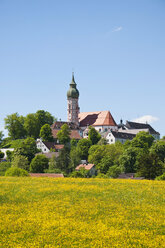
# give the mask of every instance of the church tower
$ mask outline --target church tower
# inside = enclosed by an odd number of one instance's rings
[[[74,74],[72,74],[72,80],[70,84],[70,87],[67,93],[67,118],[68,116],[67,121],[70,122],[71,122],[77,125],[78,127],[79,123],[78,116],[80,108],[79,110],[79,107],[78,102],[79,96],[79,92],[77,88],[76,87],[75,79],[74,78]]]

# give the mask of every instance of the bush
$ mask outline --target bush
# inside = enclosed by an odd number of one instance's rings
[[[44,155],[42,154],[36,155],[31,162],[30,167],[30,171],[33,173],[43,173],[44,171],[44,170],[48,169],[49,164],[47,163],[49,163],[49,159]]]
[[[4,176],[6,171],[7,171],[7,168],[8,170],[11,166],[11,163],[9,162],[1,162],[0,165],[0,176]]]
[[[106,174],[100,173],[95,177],[98,178],[108,178],[108,176]]]
[[[6,171],[5,176],[9,177],[8,176],[22,177],[29,176],[28,172],[25,170],[20,168],[14,167],[16,168],[11,167],[13,168],[10,168]]]
[[[117,178],[121,173],[121,168],[117,165],[113,165],[115,166],[111,166],[108,171],[107,174],[107,176],[113,178]]]
[[[73,171],[70,175],[70,177],[77,178],[85,178],[89,177],[89,171],[83,168],[82,168],[78,171]]]
[[[165,180],[165,173],[162,174],[162,175],[155,178],[155,180]]]
[[[14,160],[13,158],[11,165],[12,163],[12,167],[15,167],[23,169],[29,171],[29,164],[28,160],[25,156],[21,155],[18,155],[14,156]]]

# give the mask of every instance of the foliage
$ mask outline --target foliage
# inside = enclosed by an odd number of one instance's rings
[[[112,166],[116,164],[119,164],[119,158],[123,151],[123,147],[121,143],[119,142],[117,142],[117,143],[109,145],[101,145],[103,146],[97,145],[91,146],[91,148],[89,150],[89,154],[88,161],[91,163],[95,164],[100,173],[107,173],[108,170],[110,166]]]
[[[126,173],[132,173],[136,172],[136,161],[137,155],[143,151],[141,148],[133,147],[131,146],[127,148],[120,157],[119,160],[120,166],[121,164],[122,170]]]
[[[157,155],[160,160],[160,161],[164,162],[165,158],[165,142],[164,140],[160,140],[154,143],[153,144],[150,150],[151,152],[152,153],[156,155]]]
[[[78,152],[76,148],[73,147],[70,152],[70,162],[69,166],[71,169],[75,169],[78,164],[79,164],[81,160]]]
[[[0,165],[0,176],[4,176],[7,169],[9,169],[11,167],[11,163],[9,162],[1,162]]]
[[[0,131],[0,145],[2,143],[4,135],[2,131]]]
[[[114,165],[110,167],[106,175],[111,178],[118,178],[118,177],[121,173],[122,172],[121,167],[117,165]]]
[[[30,172],[35,173],[43,173],[46,168],[47,170],[49,166],[48,162],[49,164],[49,160],[45,155],[41,154],[39,154],[35,156],[32,160],[30,164]]]
[[[165,180],[165,171],[163,174],[155,178],[155,180]]]
[[[40,125],[38,121],[35,113],[32,113],[28,114],[25,118],[24,125],[25,131],[26,129],[27,136],[35,138],[35,139],[39,137],[39,130],[41,125]]]
[[[56,173],[57,170],[60,171],[57,167],[57,160],[55,155],[54,155],[50,158],[49,165],[47,172],[50,173]]]
[[[106,138],[102,138],[98,141],[97,145],[104,145],[108,144],[108,142]]]
[[[162,163],[156,155],[150,152],[143,151],[143,152],[138,154],[137,157],[136,163],[137,171],[136,176],[144,177],[148,179],[154,179],[156,177],[161,175],[165,170],[164,164]]]
[[[14,152],[9,150],[6,151],[7,159],[6,157],[7,161],[11,162],[12,160],[12,159]]]
[[[24,128],[24,118],[23,116],[19,116],[18,112],[13,114],[9,115],[4,119],[5,121],[5,127],[8,131],[9,138],[10,137],[12,137],[10,138],[14,140],[17,139],[21,139],[25,137],[26,136],[26,132]]]
[[[102,178],[107,179],[108,177],[106,174],[102,173],[97,173],[99,174],[95,177],[98,178]]]
[[[19,148],[22,144],[24,140],[24,139],[11,140],[11,138],[5,138],[2,143],[1,146],[1,148]]]
[[[28,172],[26,170],[16,167],[12,167],[14,168],[10,168],[5,172],[5,176],[8,177],[10,176],[15,177],[24,177],[29,176]]]
[[[49,141],[49,142],[53,141],[52,131],[49,124],[46,124],[42,126],[40,130],[40,135],[39,135],[42,139],[44,141]]]
[[[12,167],[15,167],[23,169],[29,171],[29,163],[27,157],[26,157],[22,155],[18,155],[14,156],[14,157],[11,163]]]
[[[77,171],[73,171],[70,175],[70,177],[77,178],[85,178],[89,177],[89,171],[84,168],[79,168],[81,169]]]
[[[77,145],[77,151],[79,155],[82,160],[87,160],[88,156],[88,152],[91,145],[91,141],[87,139],[84,138],[80,140],[79,141]]]
[[[3,158],[5,154],[0,150],[0,159],[2,159]]]
[[[36,146],[36,142],[35,142],[34,138],[30,137],[27,138],[22,141],[22,143],[19,148],[15,149],[14,152],[14,156],[17,155],[22,155],[28,158],[28,161],[31,162],[31,161],[34,157],[35,155],[38,151]]]
[[[67,146],[63,146],[65,147],[61,150],[60,149],[59,155],[57,159],[57,168],[60,169],[60,170],[65,172],[68,173],[73,170],[72,169],[72,168],[69,167],[70,163],[70,150]]]
[[[77,141],[77,140],[73,138],[73,140],[72,138],[70,142],[71,148],[71,149],[76,147],[78,142]]]
[[[70,142],[70,130],[68,125],[66,124],[62,125],[62,126],[60,131],[58,131],[57,136],[58,139],[61,144],[68,144],[66,143]]]
[[[99,133],[95,128],[90,126],[89,129],[88,135],[88,139],[90,140],[92,145],[93,145],[97,144],[100,139],[101,139],[101,135]]]
[[[151,147],[153,143],[154,139],[154,137],[147,132],[143,131],[139,132],[136,136],[131,142],[131,144],[133,147],[146,148],[146,149]]]

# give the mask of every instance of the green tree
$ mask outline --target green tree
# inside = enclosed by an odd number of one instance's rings
[[[36,115],[36,117],[38,128],[38,135],[39,137],[40,130],[43,125],[47,124],[52,125],[55,119],[49,112],[42,110],[38,110],[35,115]]]
[[[46,124],[42,126],[40,130],[40,137],[41,137],[43,141],[51,141],[49,142],[53,141],[52,131],[49,124]]]
[[[10,168],[5,172],[5,176],[8,176],[6,177],[11,176],[22,177],[29,176],[28,172],[26,170],[16,167],[14,168]]]
[[[13,160],[12,159],[11,167],[16,167],[29,171],[29,164],[28,159],[24,156],[20,155],[16,155],[18,156],[15,156]]]
[[[61,171],[62,170],[58,169],[57,163],[57,159],[55,155],[53,155],[50,159],[49,163],[49,167],[47,171],[49,173],[61,173]]]
[[[78,152],[76,148],[72,148],[70,152],[70,161],[69,168],[74,169],[75,169],[77,165],[79,165],[81,160]]]
[[[120,166],[116,165],[114,165],[110,167],[106,175],[109,177],[114,178],[118,178],[118,177],[122,171]]]
[[[63,146],[65,147],[61,150],[60,149],[59,155],[57,159],[57,168],[61,170],[60,171],[68,173],[70,173],[72,169],[71,169],[69,165],[70,165],[70,150],[67,146]]]
[[[154,137],[147,132],[143,131],[142,131],[138,133],[135,138],[131,141],[131,145],[134,147],[145,148],[150,148],[152,146],[154,139]]]
[[[98,131],[94,128],[90,126],[89,129],[88,135],[88,139],[91,141],[92,145],[94,145],[98,143],[98,142],[101,138],[101,136]]]
[[[11,163],[9,162],[1,162],[0,165],[0,176],[4,176],[7,169],[9,169],[11,167]]]
[[[2,131],[0,131],[0,145],[2,143],[4,135]]]
[[[1,151],[0,152],[0,159],[2,159],[3,158],[5,154]]]
[[[43,173],[44,171],[44,170],[48,169],[49,166],[48,162],[49,164],[49,159],[44,155],[43,154],[39,154],[35,156],[31,162],[30,167],[30,171],[33,173]]]
[[[35,139],[39,137],[39,130],[40,126],[38,122],[37,118],[35,113],[32,113],[28,114],[25,118],[24,125],[25,131],[26,129],[27,136],[35,138]],[[38,126],[39,125],[39,128]]]
[[[77,151],[79,155],[82,160],[87,160],[88,158],[88,152],[91,145],[91,141],[87,139],[84,138],[84,139],[79,140],[78,144],[77,145]]]
[[[14,153],[15,152],[8,150],[6,152],[7,157],[7,161],[11,162],[12,160],[12,158]]]
[[[104,145],[108,144],[108,142],[106,138],[101,138],[98,142],[97,144],[100,145]]]
[[[22,143],[19,148],[15,149],[14,152],[13,156],[18,155],[22,155],[28,158],[28,159],[30,163],[32,159],[33,159],[35,155],[38,151],[36,145],[36,140],[35,142],[34,138],[29,137],[25,139]]]
[[[142,153],[138,153],[136,161],[137,172],[136,175],[138,176],[145,177],[147,179],[154,179],[156,177],[161,175],[165,170],[164,164],[161,162],[156,154],[149,152],[143,151]]]
[[[158,156],[159,160],[160,159],[163,163],[165,159],[165,142],[164,140],[160,140],[154,143],[153,144],[150,150],[151,152],[152,153]]]
[[[136,172],[136,163],[137,155],[142,152],[143,152],[143,149],[135,147],[130,146],[130,147],[127,148],[120,157],[119,160],[120,166],[121,164],[122,170],[126,173],[132,173]]]
[[[8,131],[8,135],[13,139],[20,139],[25,137],[26,136],[26,132],[24,128],[24,118],[23,116],[19,116],[18,112],[13,114],[9,115],[5,118],[5,129],[9,130]]]
[[[57,136],[58,139],[61,144],[66,144],[70,142],[70,130],[67,124],[66,124],[62,125],[62,126],[60,131],[58,131]]]

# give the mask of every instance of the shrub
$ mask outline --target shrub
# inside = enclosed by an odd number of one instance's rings
[[[9,176],[22,177],[29,176],[28,172],[25,170],[20,168],[14,167],[16,168],[11,167],[13,168],[10,168],[6,171],[5,176]]]
[[[117,165],[113,165],[115,166],[111,166],[108,171],[107,174],[107,176],[113,178],[117,178],[121,172],[121,168]]]
[[[14,156],[14,160],[13,158],[11,165],[12,163],[12,167],[16,167],[29,171],[29,164],[28,160],[25,156],[21,155],[18,155]]]
[[[162,175],[155,178],[155,180],[165,180],[165,173],[162,174]]]
[[[1,160],[4,156],[4,153],[0,151],[0,158]]]
[[[49,164],[47,163],[49,163],[49,159],[44,155],[42,154],[38,154],[40,155],[36,155],[36,157],[34,157],[30,165],[30,171],[33,173],[43,173],[44,171],[44,170],[48,169]]]
[[[70,177],[79,178],[85,178],[89,177],[89,171],[83,168],[82,168],[78,171],[73,171],[70,175]]]
[[[1,162],[0,165],[0,176],[4,176],[7,169],[9,169],[11,167],[11,163],[9,162]]]
[[[108,178],[108,176],[106,174],[100,173],[95,177],[98,178]]]

